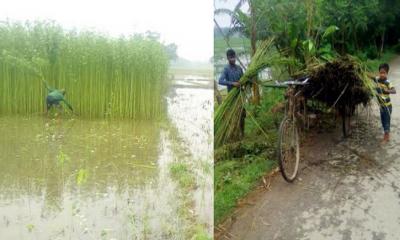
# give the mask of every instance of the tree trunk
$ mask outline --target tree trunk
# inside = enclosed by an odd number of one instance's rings
[[[306,35],[307,39],[311,39],[312,29],[313,25],[314,13],[315,9],[314,8],[314,0],[307,0],[306,2],[307,20],[307,30]]]
[[[356,49],[357,51],[360,50],[358,39],[356,31],[353,31],[353,36],[355,44]]]
[[[384,48],[385,36],[385,29],[382,33],[381,38],[381,45],[379,55],[379,57],[381,57],[383,53]]]
[[[256,50],[256,37],[257,31],[256,27],[255,10],[252,1],[249,1],[250,12],[251,16],[251,46],[252,50],[251,55],[252,56],[255,54]],[[252,80],[253,104],[258,105],[260,104],[260,96],[259,87],[257,81],[257,77],[254,77]]]
[[[342,49],[341,47],[342,53],[341,51],[342,55],[345,51],[345,33],[343,30],[342,35]]]

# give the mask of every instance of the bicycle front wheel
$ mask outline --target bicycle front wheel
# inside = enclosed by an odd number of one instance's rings
[[[297,175],[299,164],[300,153],[299,146],[299,140],[298,131],[295,123],[291,118],[285,117],[280,126],[279,134],[278,147],[278,158],[280,170],[283,177],[287,182],[293,182]]]

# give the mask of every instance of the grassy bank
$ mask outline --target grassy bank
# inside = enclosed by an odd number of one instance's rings
[[[282,116],[281,112],[274,112],[274,108],[283,98],[283,94],[282,90],[265,89],[261,105],[257,107],[247,106],[248,114],[246,121],[246,128],[245,137],[242,142],[223,146],[215,150],[214,183],[214,218],[215,224],[219,223],[228,215],[233,211],[237,204],[238,200],[242,198],[256,186],[261,177],[277,166],[275,158],[275,145],[277,137],[277,127]],[[262,127],[267,136],[263,135],[260,126]],[[257,124],[253,121],[251,116],[256,120]]]

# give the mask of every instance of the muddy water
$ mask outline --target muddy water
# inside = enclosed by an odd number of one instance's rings
[[[213,224],[213,157],[213,132],[212,128],[213,116],[213,83],[210,76],[183,76],[183,80],[188,84],[184,87],[174,87],[174,98],[169,98],[169,114],[172,120],[172,124],[177,127],[180,136],[185,146],[189,151],[189,157],[184,160],[190,165],[194,172],[197,186],[193,193],[194,209],[194,215],[199,219],[199,223],[203,226],[210,235],[212,234]],[[177,80],[175,85],[179,86],[182,80]],[[178,75],[176,79],[182,79]]]
[[[212,92],[207,78],[192,76],[186,78],[182,76],[179,80],[181,84],[176,84],[167,98],[169,119],[161,122],[145,122],[68,119],[56,120],[40,117],[0,117],[0,239],[186,239],[199,230],[210,236],[212,223],[212,164],[211,106]],[[177,161],[186,163],[191,169],[190,173],[195,180],[195,186],[189,189],[181,187],[171,175],[170,168]]]

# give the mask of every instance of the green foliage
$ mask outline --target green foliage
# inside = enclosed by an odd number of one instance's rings
[[[249,116],[246,120],[246,132],[249,134],[260,134],[259,126],[261,126],[265,132],[274,132],[278,128],[283,115],[283,108],[273,112],[273,108],[276,108],[283,104],[284,98],[284,89],[263,88],[263,96],[260,105],[253,105],[247,104],[246,108],[254,118],[258,125],[256,125],[253,119]]]
[[[322,39],[325,39],[330,36],[334,34],[333,33],[339,30],[340,29],[336,26],[334,25],[330,25],[332,26],[327,27],[325,31],[322,36]]]
[[[45,99],[47,92],[42,82],[43,79],[52,87],[67,90],[66,98],[80,116],[91,118],[106,117],[142,119],[158,118],[163,114],[164,106],[163,98],[167,85],[168,57],[165,47],[159,41],[156,34],[137,35],[115,39],[98,33],[90,32],[65,31],[58,25],[52,22],[37,22],[24,24],[7,22],[2,22],[0,26],[0,93],[0,114],[29,114],[43,112],[45,107]]]
[[[323,0],[313,1],[269,0],[265,1],[257,0],[237,1],[240,2],[247,2],[254,7],[243,14],[241,7],[231,11],[216,11],[220,14],[229,14],[232,19],[232,28],[239,32],[244,36],[250,39],[251,35],[251,18],[256,19],[256,39],[260,41],[274,36],[277,50],[292,50],[283,52],[306,62],[311,55],[312,51],[324,59],[332,59],[334,54],[326,54],[327,46],[330,46],[331,52],[348,53],[353,54],[366,48],[375,49],[367,54],[372,58],[379,54],[384,46],[397,44],[400,37],[400,31],[397,26],[400,21],[400,2],[392,0]],[[324,53],[319,52],[320,47],[324,49]]]
[[[386,52],[379,58],[375,59],[368,59],[366,60],[366,64],[369,70],[376,73],[377,75],[379,65],[384,62],[388,62],[395,57],[397,53],[395,51],[391,50],[390,50]]]
[[[393,48],[394,52],[400,54],[400,43],[396,44]]]

